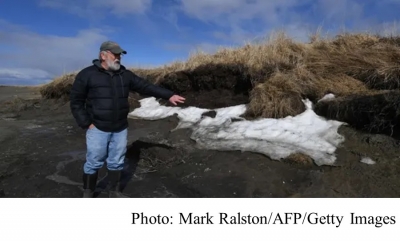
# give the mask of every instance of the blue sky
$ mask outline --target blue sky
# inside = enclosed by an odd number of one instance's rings
[[[285,30],[288,35],[300,41],[304,41],[321,26],[323,33],[335,34],[343,30],[350,31],[372,31],[382,33],[387,30],[397,33],[399,28],[396,24],[399,18],[400,0],[252,0],[0,0],[0,58],[0,84],[17,85],[32,85],[44,83],[59,75],[86,67],[97,55],[101,42],[111,40],[119,42],[129,53],[122,60],[127,67],[138,66],[146,67],[167,64],[176,60],[185,60],[192,51],[200,49],[211,53],[221,46],[235,46],[264,37],[276,30]]]

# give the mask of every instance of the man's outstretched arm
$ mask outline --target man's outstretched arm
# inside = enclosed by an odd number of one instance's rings
[[[86,101],[88,88],[87,87],[87,80],[83,77],[81,73],[78,73],[71,89],[70,96],[70,106],[72,114],[74,117],[77,123],[81,128],[86,129],[91,125],[91,120],[85,108],[85,103]]]
[[[132,78],[130,84],[130,90],[138,93],[143,95],[152,96],[158,98],[163,98],[161,99],[169,100],[172,104],[176,105],[179,103],[184,103],[185,98],[175,94],[172,91],[162,87],[153,84],[145,80],[133,73],[132,74]]]

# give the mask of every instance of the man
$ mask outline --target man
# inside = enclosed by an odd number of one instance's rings
[[[86,130],[86,142],[87,148],[86,161],[83,166],[83,182],[84,192],[83,197],[92,197],[97,183],[98,171],[106,161],[107,164],[108,174],[110,184],[109,197],[125,197],[120,191],[120,180],[127,148],[127,136],[129,105],[128,98],[130,90],[145,95],[168,100],[173,104],[184,103],[185,98],[175,94],[171,91],[152,84],[144,80],[125,68],[121,63],[121,54],[128,54],[117,43],[110,41],[106,41],[100,47],[99,58],[92,61],[93,65],[85,68],[78,73],[72,87],[70,95],[70,103],[71,111],[78,125],[82,128]]]

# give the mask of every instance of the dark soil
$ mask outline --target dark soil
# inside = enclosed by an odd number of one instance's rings
[[[185,71],[173,72],[166,75],[160,80],[159,85],[171,90],[180,95],[185,96],[186,100],[185,104],[179,105],[183,107],[194,106],[201,108],[218,108],[242,104],[249,103],[249,94],[253,86],[252,85],[248,71],[245,66],[239,65],[234,65],[208,64],[206,65],[202,65],[191,71]],[[156,81],[150,77],[145,78],[153,82]]]
[[[314,110],[317,114],[325,117],[329,119],[333,119],[345,122],[349,124],[353,127],[365,132],[385,134],[400,140],[400,91],[389,91],[387,92],[370,96],[361,96],[353,95],[339,98],[328,101],[322,101],[316,104]]]
[[[128,153],[126,159],[126,167],[124,173],[124,193],[131,197],[398,197],[400,192],[400,180],[399,176],[400,166],[399,141],[384,135],[376,135],[361,133],[347,126],[342,127],[339,132],[346,137],[345,145],[337,150],[338,166],[317,166],[307,161],[302,162],[295,158],[279,161],[272,160],[262,155],[251,153],[212,151],[197,149],[195,143],[190,138],[190,130],[186,129],[170,132],[177,124],[177,117],[173,117],[162,120],[154,121],[130,120]],[[69,109],[69,103],[53,100],[36,100],[25,103],[23,109],[15,108],[11,110],[8,105],[0,104],[0,197],[81,197],[82,188],[81,179],[82,169],[85,158],[85,131],[77,127]],[[107,181],[105,169],[103,167],[97,190],[99,197],[106,197]],[[199,94],[199,99],[213,106],[233,105],[227,101],[219,102]],[[369,157],[376,161],[376,165],[368,165],[360,162],[362,157]],[[196,96],[194,91],[188,102]]]
[[[237,64],[237,65],[208,64],[206,65],[202,65],[189,72],[181,71],[168,74],[162,79],[160,85],[181,94],[196,91],[229,90],[237,94],[247,94],[250,89],[252,88],[251,79],[245,66]]]

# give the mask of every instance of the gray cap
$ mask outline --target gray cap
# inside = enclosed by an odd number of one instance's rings
[[[111,41],[105,41],[107,42],[103,42],[100,47],[100,51],[107,51],[107,50],[115,54],[119,54],[124,53],[122,54],[127,54],[127,52],[121,48],[119,44],[115,42]]]

